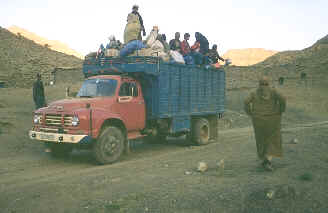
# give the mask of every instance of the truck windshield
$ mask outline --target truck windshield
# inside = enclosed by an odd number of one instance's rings
[[[90,97],[109,96],[113,96],[115,92],[117,85],[117,80],[111,79],[89,79],[84,82],[77,95],[77,97]]]

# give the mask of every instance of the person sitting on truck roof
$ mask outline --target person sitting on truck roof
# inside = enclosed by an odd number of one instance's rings
[[[194,64],[193,58],[191,54],[191,49],[189,44],[188,41],[190,37],[190,34],[189,33],[185,33],[184,35],[184,39],[182,43],[181,44],[181,52],[184,58],[186,64]]]
[[[195,35],[196,41],[199,42],[199,52],[204,55],[208,55],[207,54],[209,50],[209,43],[206,37],[199,32],[196,32]]]
[[[109,39],[109,43],[107,44],[106,49],[120,49],[120,45],[118,41],[118,39],[117,41],[114,35],[110,35],[108,39]]]
[[[189,33],[185,33],[184,35],[184,39],[181,44],[181,52],[183,56],[185,56],[189,54],[191,52],[189,42],[188,44],[189,37],[190,39],[190,35]]]
[[[168,53],[170,51],[170,47],[166,40],[166,35],[164,34],[158,34],[157,39],[158,40],[163,44],[164,48],[164,52]]]
[[[217,51],[217,45],[215,44],[211,47],[213,48],[209,50],[209,57],[211,61],[212,64],[214,64],[218,63],[218,60],[220,60],[224,62],[226,60],[219,56],[219,55]]]
[[[103,44],[101,44],[97,52],[96,58],[99,58],[104,57],[105,49]]]
[[[197,34],[196,32],[195,36],[196,40],[194,44],[191,47],[191,54],[194,60],[194,62],[196,65],[200,65],[203,64],[203,56],[204,58],[203,54],[200,53],[200,43],[199,38],[200,37],[196,36]]]
[[[181,33],[177,32],[175,34],[175,38],[171,40],[170,39],[169,46],[170,44],[170,49],[176,51],[180,52],[181,51],[181,47],[180,34]]]

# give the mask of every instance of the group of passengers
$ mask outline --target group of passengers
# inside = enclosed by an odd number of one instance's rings
[[[217,67],[219,66],[219,60],[226,61],[218,53],[216,44],[212,45],[212,49],[209,49],[209,43],[206,37],[199,32],[195,32],[195,42],[191,47],[188,41],[190,38],[190,33],[185,33],[183,41],[180,41],[180,33],[176,31],[174,39],[167,43],[165,34],[159,34],[158,26],[154,26],[152,30],[146,39],[147,40],[142,41],[141,32],[145,37],[146,33],[142,18],[138,11],[138,6],[134,5],[130,14],[128,15],[127,22],[124,33],[124,45],[112,35],[109,38],[109,43],[105,46],[101,45],[97,53],[97,57],[110,56],[122,56],[120,57],[137,55],[144,56],[151,56],[156,55],[166,61],[177,62],[177,63],[201,65],[204,64],[212,64]]]

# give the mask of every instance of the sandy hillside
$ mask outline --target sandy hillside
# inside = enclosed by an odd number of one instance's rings
[[[64,53],[68,55],[73,55],[81,59],[85,58],[84,57],[83,55],[72,49],[66,44],[63,43],[59,41],[46,39],[40,36],[35,33],[29,31],[20,27],[14,25],[14,26],[7,27],[9,31],[17,35],[18,34],[27,38],[41,45],[46,45],[51,49],[59,52]]]
[[[227,59],[227,58],[231,59],[232,63],[232,65],[241,66],[248,66],[256,64],[263,61],[273,55],[277,53],[277,51],[263,49],[261,48],[249,48],[245,49],[236,49],[228,50],[225,54],[224,52],[223,58]]]

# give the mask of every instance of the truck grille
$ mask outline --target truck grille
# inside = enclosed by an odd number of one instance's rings
[[[45,121],[46,126],[54,126],[59,127],[63,126],[67,127],[68,126],[72,126],[72,120],[73,116],[69,115],[53,114],[46,114]]]

